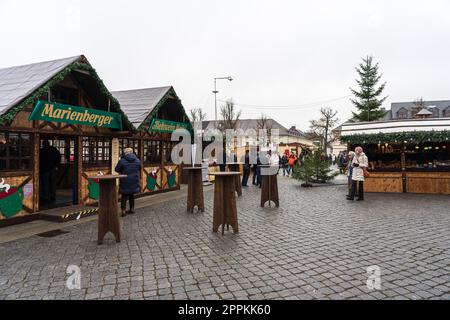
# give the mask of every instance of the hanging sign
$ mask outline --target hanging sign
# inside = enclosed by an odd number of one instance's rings
[[[122,116],[118,113],[109,112],[96,109],[91,109],[78,106],[74,106],[40,100],[39,100],[33,110],[29,117],[29,120],[38,120],[82,125],[116,129],[122,130]]]
[[[149,126],[148,131],[168,132],[170,133],[174,131],[179,128],[188,129],[188,123],[177,122],[173,121],[165,120],[161,119],[153,118]]]

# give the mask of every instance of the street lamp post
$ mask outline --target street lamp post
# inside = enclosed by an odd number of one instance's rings
[[[218,89],[217,91],[216,81],[222,79],[231,81],[233,80],[231,76],[227,76],[229,77],[218,77],[214,78],[214,88],[213,92],[215,96],[215,122],[217,122],[217,97]]]

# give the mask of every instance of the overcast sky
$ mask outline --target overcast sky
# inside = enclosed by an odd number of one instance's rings
[[[185,108],[202,107],[210,119],[214,119],[213,77],[232,75],[235,81],[218,81],[218,99],[223,100],[232,98],[242,111],[242,118],[256,118],[263,112],[287,126],[295,125],[304,130],[308,128],[310,119],[317,117],[320,107],[329,106],[338,110],[340,119],[345,121],[349,117],[352,106],[348,99],[350,86],[355,86],[355,67],[363,56],[372,55],[380,64],[383,80],[387,82],[385,107],[389,108],[391,102],[413,100],[419,97],[429,100],[450,99],[449,73],[450,69],[450,0],[412,1],[267,1],[263,0],[145,1],[16,1],[0,0],[0,67],[4,67],[85,54],[110,90],[118,90],[173,85]],[[299,106],[294,108],[258,106]]]

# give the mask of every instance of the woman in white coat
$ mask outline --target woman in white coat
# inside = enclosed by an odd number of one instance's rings
[[[357,200],[360,201],[364,200],[364,189],[363,185],[364,181],[364,171],[368,166],[368,158],[364,153],[362,147],[355,147],[355,155],[352,161],[353,170],[352,175],[352,190],[350,196],[346,198],[349,200],[354,200],[356,192],[356,188],[358,187],[358,196]]]

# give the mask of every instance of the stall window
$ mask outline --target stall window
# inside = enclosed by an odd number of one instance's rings
[[[110,138],[96,137],[83,137],[83,155],[82,153],[83,164],[90,166],[109,166],[110,162],[111,146],[111,142]]]
[[[172,163],[171,154],[173,147],[179,143],[175,141],[164,141],[163,144],[163,153],[162,157],[163,157],[165,163]]]
[[[134,153],[139,157],[140,157],[140,151],[139,144],[139,140],[134,139],[120,138],[119,141],[119,149],[120,155],[123,155],[126,148],[132,148]]]
[[[143,140],[144,163],[150,164],[153,163],[158,163],[158,165],[161,161],[160,145],[160,141],[147,140]]]
[[[431,143],[427,143],[409,144],[405,146],[405,166],[406,170],[410,170],[417,171],[435,169],[438,171],[450,171],[450,143]]]
[[[31,153],[32,146],[31,135],[27,133],[20,133],[0,132],[0,171],[19,170],[32,170],[32,158]]]

